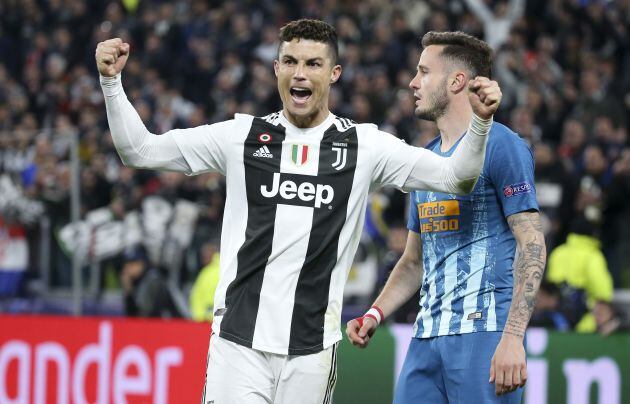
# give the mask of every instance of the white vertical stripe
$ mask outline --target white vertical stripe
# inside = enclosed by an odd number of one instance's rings
[[[433,318],[431,314],[431,308],[435,300],[436,289],[435,276],[437,271],[433,270],[431,274],[431,278],[428,279],[429,285],[429,292],[428,307],[426,310],[422,310],[422,318],[423,332],[422,337],[426,338],[431,336],[433,329]],[[433,267],[434,263],[431,263],[431,267]],[[426,301],[426,294],[425,299]]]
[[[256,349],[274,351],[281,347],[289,345],[292,315],[293,311],[295,292],[301,270],[307,252],[314,208],[289,205],[278,205],[275,219],[272,249],[265,272],[260,293],[260,300],[252,347]]]
[[[420,304],[421,304],[420,314],[423,330],[422,337],[425,338],[430,337],[433,330],[433,318],[431,314],[431,307],[435,300],[436,289],[436,285],[435,281],[437,272],[435,267],[437,259],[435,251],[430,248],[423,252],[427,255],[428,263],[426,277],[429,287],[428,294],[425,294],[421,300]],[[429,242],[431,245],[435,245],[435,239],[432,235],[428,235],[434,239]],[[422,307],[425,302],[427,303],[428,307],[426,310]]]
[[[338,341],[342,336],[339,326],[341,319],[341,312],[344,289],[364,226],[367,199],[370,183],[372,163],[368,157],[367,148],[369,146],[361,135],[361,131],[357,128],[358,147],[356,166],[346,213],[346,220],[339,236],[337,256],[337,264],[332,273],[328,302],[328,307],[325,315],[324,330],[324,348]]]
[[[487,327],[486,330],[489,331],[496,331],[497,327],[496,319],[495,300],[495,292],[493,289],[490,293],[490,303],[488,309]]]
[[[220,278],[215,292],[214,303],[215,310],[225,308],[225,300],[227,288],[236,276],[238,264],[237,260],[238,252],[244,242],[248,219],[248,204],[245,180],[245,172],[243,159],[244,153],[244,141],[250,131],[252,120],[236,120],[240,126],[233,139],[232,147],[229,151],[230,158],[225,162],[227,175],[226,180],[226,196],[224,217],[229,219],[229,225],[222,226],[221,241]],[[213,318],[212,331],[217,334],[220,332],[220,326],[223,316]]]
[[[457,262],[459,247],[459,243],[452,254],[447,257],[445,264],[444,293],[442,297],[441,310],[441,315],[439,329],[440,334],[444,333],[448,334],[450,323],[452,316],[452,311],[451,309],[453,300],[455,297],[455,288],[457,284]]]
[[[470,274],[466,286],[466,295],[464,299],[463,310],[463,315],[461,325],[460,333],[468,333],[473,331],[473,319],[468,319],[468,315],[477,311],[479,291],[486,262],[487,229],[484,229],[483,234],[479,235],[480,240],[472,245],[470,269]]]

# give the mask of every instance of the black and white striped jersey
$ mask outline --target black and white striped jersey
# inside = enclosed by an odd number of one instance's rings
[[[401,188],[419,157],[418,150],[371,124],[361,124],[330,114],[324,122],[313,128],[298,128],[288,122],[280,111],[262,118],[238,114],[231,120],[175,133],[175,141],[193,174],[209,171],[218,171],[226,175],[227,193],[221,242],[221,274],[215,297],[215,315],[213,331],[228,340],[259,350],[273,353],[297,355],[317,352],[341,340],[340,321],[344,286],[359,240],[364,220],[368,192],[374,187],[389,185]]]

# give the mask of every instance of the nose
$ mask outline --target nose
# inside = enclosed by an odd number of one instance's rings
[[[420,87],[420,82],[419,71],[410,82],[408,86],[409,86],[410,89],[415,90],[419,89]]]
[[[297,63],[295,68],[293,77],[296,79],[300,80],[304,80],[306,78],[304,74],[305,68],[305,67],[304,63],[300,62],[298,63]]]

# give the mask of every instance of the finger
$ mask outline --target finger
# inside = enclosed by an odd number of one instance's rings
[[[521,386],[521,370],[520,366],[516,365],[513,370],[512,373],[512,391],[516,390],[517,388]]]
[[[363,338],[364,337],[368,336],[370,332],[374,327],[375,324],[373,319],[367,316],[363,318],[363,323],[358,333],[359,336]]]
[[[100,61],[105,64],[110,65],[115,63],[115,60],[113,55],[111,54],[101,54],[100,57]]]
[[[526,385],[527,379],[527,369],[526,365],[523,365],[520,370],[521,378],[521,383],[520,387],[524,387]]]
[[[513,384],[513,371],[512,367],[508,367],[505,369],[504,384],[504,393],[505,393],[509,392],[512,388]]]
[[[494,357],[491,362],[490,372],[489,383],[491,383],[495,382],[495,368]]]
[[[501,395],[503,391],[504,387],[504,375],[503,371],[500,370],[502,369],[497,369],[495,383],[495,392],[497,395]]]

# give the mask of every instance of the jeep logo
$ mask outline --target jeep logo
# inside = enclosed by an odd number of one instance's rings
[[[314,201],[314,207],[319,208],[323,205],[329,204],[334,199],[334,191],[333,187],[329,185],[315,184],[308,182],[303,182],[298,185],[296,182],[287,179],[280,183],[280,173],[274,173],[271,187],[264,185],[261,186],[261,194],[266,198],[272,198],[279,194],[282,199],[289,200],[296,198],[304,202]]]

